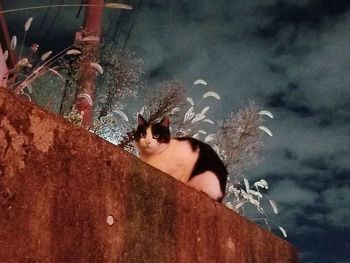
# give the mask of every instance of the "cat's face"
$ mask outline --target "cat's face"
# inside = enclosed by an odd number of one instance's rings
[[[150,123],[145,121],[143,117],[139,113],[138,118],[138,124],[137,128],[134,132],[135,143],[138,149],[144,153],[150,154],[159,152],[165,146],[170,142],[169,119],[168,117],[164,117],[159,123]]]

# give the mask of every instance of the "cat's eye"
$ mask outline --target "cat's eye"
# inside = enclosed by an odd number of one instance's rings
[[[140,135],[143,139],[144,138],[146,137],[146,133],[142,132],[141,131]]]
[[[155,133],[154,135],[153,133],[153,138],[155,139],[159,138],[159,134]]]

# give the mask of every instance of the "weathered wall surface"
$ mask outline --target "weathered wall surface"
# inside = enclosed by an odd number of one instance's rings
[[[164,174],[144,164],[140,160],[61,118],[53,115],[15,97],[4,89],[0,89],[0,262],[167,262],[220,262],[298,262],[297,252],[289,243],[260,228],[216,202]]]

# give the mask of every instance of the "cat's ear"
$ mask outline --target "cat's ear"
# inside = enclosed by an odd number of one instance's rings
[[[145,124],[146,122],[144,118],[143,118],[141,114],[138,114],[137,117],[137,122],[138,126],[141,125]]]
[[[167,116],[163,117],[163,119],[158,123],[163,127],[169,127],[170,125],[170,121],[168,117]]]

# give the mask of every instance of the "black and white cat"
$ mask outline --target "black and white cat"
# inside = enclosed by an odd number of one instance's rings
[[[133,132],[136,146],[140,159],[179,180],[196,189],[205,193],[214,200],[221,201],[225,193],[227,177],[227,169],[217,154],[209,145],[205,143],[190,137],[171,138],[169,128],[170,122],[168,117],[164,117],[159,123],[153,123],[147,122],[139,113],[138,118],[138,124],[137,129]]]

